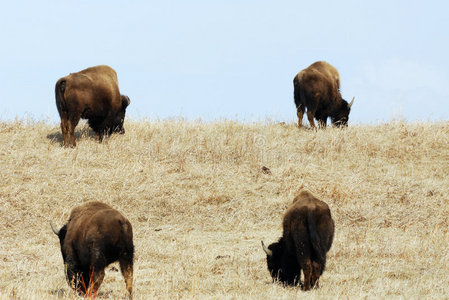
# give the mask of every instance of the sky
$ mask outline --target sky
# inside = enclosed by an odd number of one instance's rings
[[[153,1],[88,1],[84,0],[54,1],[0,1],[0,120],[30,118],[58,123],[59,117],[55,104],[54,85],[59,78],[94,65],[107,64],[117,71],[121,93],[129,96],[132,102],[127,111],[127,118],[152,120],[178,118],[207,121],[229,119],[253,122],[268,120],[290,122],[296,122],[296,110],[293,100],[293,78],[300,71],[316,61],[325,59],[340,71],[342,97],[350,101],[355,96],[349,120],[350,124],[373,124],[398,119],[410,121],[449,121],[449,1],[267,1],[263,0]]]

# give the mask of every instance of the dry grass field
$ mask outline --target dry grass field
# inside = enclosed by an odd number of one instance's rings
[[[405,299],[449,299],[449,122],[429,123],[396,122],[369,126],[351,126],[345,129],[300,130],[293,124],[260,123],[256,124],[222,121],[209,123],[181,120],[125,122],[126,134],[113,136],[100,144],[89,129],[80,125],[77,130],[77,146],[74,150],[61,147],[60,125],[26,120],[0,123],[0,299],[77,299],[65,281],[63,263],[58,240],[49,226],[49,219],[60,226],[66,222],[72,208],[87,201],[100,200],[120,210],[133,224],[135,249],[134,299],[292,299],[302,297],[316,299],[400,298]],[[321,287],[308,292],[271,283],[260,241],[268,244],[280,238],[282,216],[295,194],[304,187],[329,204],[336,226],[334,243],[328,255],[327,269],[320,279]],[[107,268],[98,299],[120,299],[125,297],[125,285],[116,263]],[[263,165],[271,172],[262,172]]]

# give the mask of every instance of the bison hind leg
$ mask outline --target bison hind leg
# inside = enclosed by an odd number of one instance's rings
[[[312,278],[312,264],[310,260],[311,259],[305,259],[300,262],[300,264],[303,270],[304,276],[304,288],[303,288],[305,291],[310,290],[311,286]]]
[[[307,111],[307,116],[311,127],[314,128],[316,128],[314,120],[314,113],[310,110]]]
[[[300,129],[302,126],[302,124],[304,112],[305,111],[303,105],[301,104],[300,103],[297,107],[298,126]]]
[[[315,287],[318,288],[319,286],[319,278],[322,272],[321,267],[319,263],[314,261],[313,263],[312,261],[312,268],[311,283],[311,287]]]
[[[129,295],[130,299],[132,299],[132,293],[133,273],[133,260],[132,256],[125,255],[119,259],[119,261],[121,272],[124,278],[126,286],[126,289]]]
[[[71,146],[74,147],[76,146],[75,135],[74,133],[75,129],[75,128],[78,124],[81,116],[78,114],[73,114],[71,115],[70,115],[67,123],[67,127],[69,135]]]
[[[67,147],[69,146],[68,128],[68,122],[67,118],[61,118],[61,125],[60,123],[62,133],[63,143],[64,146]]]

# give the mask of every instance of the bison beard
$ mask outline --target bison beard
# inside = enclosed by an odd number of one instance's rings
[[[89,202],[72,210],[68,223],[58,230],[50,223],[53,231],[59,238],[65,268],[67,283],[80,294],[88,294],[95,293],[99,288],[105,275],[104,269],[112,262],[118,261],[125,280],[127,290],[130,297],[132,296],[133,265],[134,247],[132,239],[132,227],[128,220],[116,210],[105,204],[100,202]]]
[[[317,199],[310,193],[306,191],[302,191],[294,200],[294,202],[284,215],[283,226],[283,236],[276,242],[266,247],[262,241],[262,247],[267,255],[267,266],[273,280],[277,280],[286,285],[296,285],[300,284],[301,270],[303,270],[304,276],[304,281],[303,286],[304,290],[309,290],[311,287],[318,286],[318,280],[325,268],[326,260],[326,254],[329,250],[332,244],[334,232],[334,223],[331,217],[330,210],[326,203]]]

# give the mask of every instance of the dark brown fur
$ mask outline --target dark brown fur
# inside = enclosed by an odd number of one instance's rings
[[[340,93],[340,77],[338,72],[334,67],[324,61],[319,61],[314,63],[307,68],[298,73],[294,78],[294,100],[297,108],[298,126],[302,128],[302,120],[304,112],[307,108],[307,116],[310,123],[311,127],[315,128],[314,118],[318,120],[320,127],[326,127],[327,118],[331,117],[332,124],[340,126],[347,126],[350,110],[353,100],[349,105],[342,97]]]
[[[285,284],[292,285],[296,285],[300,283],[301,268],[303,270],[304,276],[304,290],[308,290],[312,287],[318,284],[318,279],[325,269],[326,259],[326,254],[329,250],[332,244],[334,232],[334,225],[328,205],[315,197],[310,193],[306,191],[302,191],[299,195],[295,197],[292,204],[285,214],[283,220],[283,234],[279,241],[270,245],[267,249],[263,246],[267,254],[267,263],[269,271],[274,280],[278,280]]]
[[[61,127],[64,146],[76,146],[74,130],[78,123],[80,118],[87,119],[90,126],[97,134],[100,141],[102,140],[104,134],[110,134],[114,132],[124,133],[123,125],[126,109],[130,102],[128,97],[120,94],[116,72],[111,67],[104,65],[88,68],[76,73],[71,74],[58,80],[55,87],[56,104],[61,120]]]
[[[83,281],[86,287],[92,282],[93,292],[97,291],[103,280],[105,274],[104,269],[112,262],[119,261],[120,267],[125,280],[127,291],[132,298],[133,265],[133,260],[134,252],[132,226],[128,220],[119,212],[108,205],[100,202],[89,202],[73,209],[67,224],[62,227],[59,231],[55,230],[52,225],[53,230],[59,237],[63,259],[66,271],[66,277],[69,284],[72,288],[80,293],[87,292],[83,286]]]

